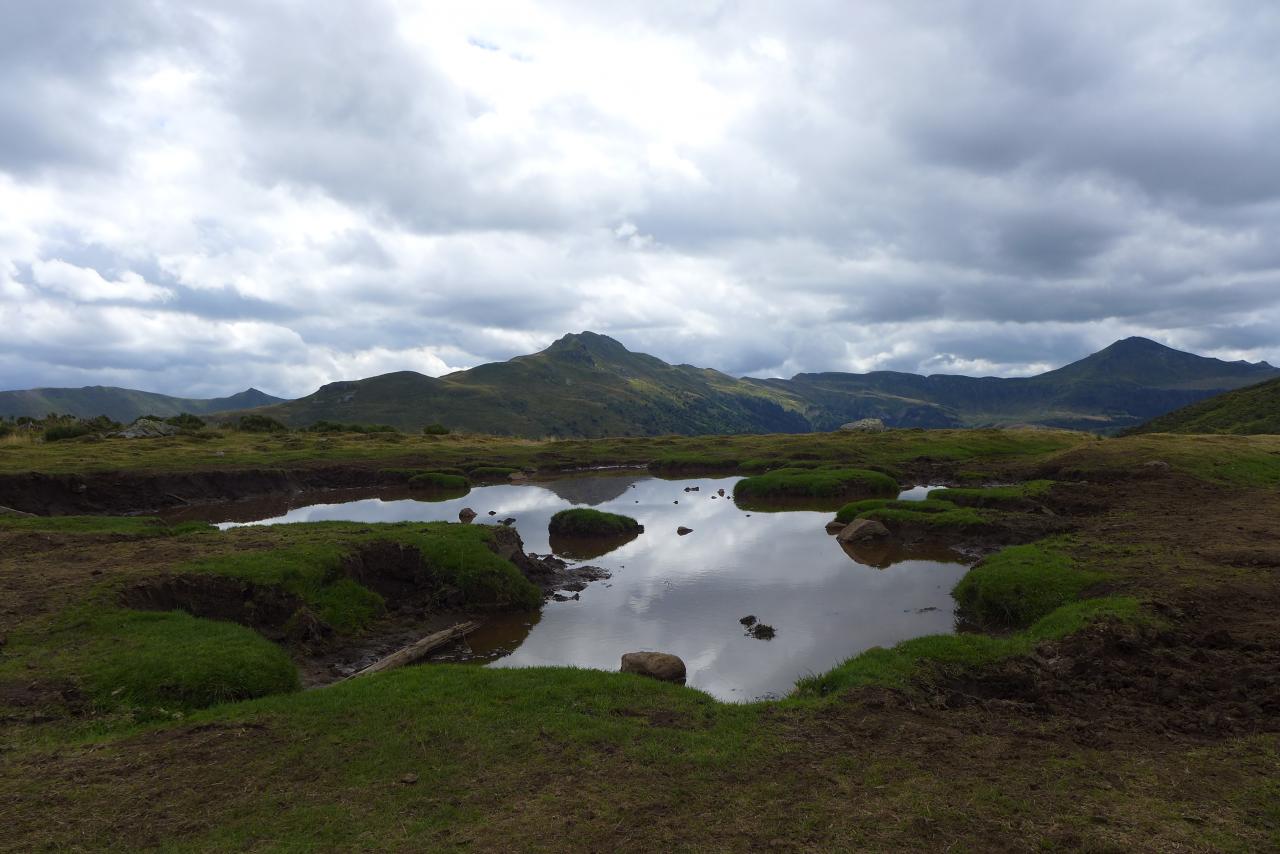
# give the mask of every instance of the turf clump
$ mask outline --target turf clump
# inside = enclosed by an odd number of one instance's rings
[[[1027,504],[1033,499],[1046,495],[1055,483],[1050,480],[1034,480],[1023,483],[1004,486],[977,488],[964,487],[935,489],[928,492],[928,498],[951,502],[952,504],[970,507],[986,507],[1016,509]]]
[[[297,690],[298,671],[283,649],[252,630],[234,623],[198,618],[181,611],[157,612],[109,609],[75,621],[51,637],[51,649],[31,650],[40,661],[42,671],[80,683],[101,709],[122,706],[141,707],[144,719],[158,707],[174,712]]]
[[[1077,599],[1082,592],[1103,578],[1099,573],[1079,569],[1066,553],[1051,544],[1037,543],[1006,548],[984,560],[969,571],[953,590],[953,595],[959,604],[962,614],[981,626],[993,628],[1024,628],[1058,608]]]
[[[929,499],[916,501],[885,499],[864,499],[846,504],[837,511],[836,520],[842,522],[850,522],[863,514],[884,509],[905,511],[924,514],[942,513],[957,510],[956,505],[949,502]]]
[[[896,496],[900,488],[894,479],[880,472],[850,468],[822,468],[818,469],[782,468],[738,481],[734,488],[735,498],[805,497],[824,498],[860,495],[868,497],[881,496]]]
[[[610,513],[587,508],[574,508],[560,511],[552,516],[548,525],[548,530],[551,535],[566,537],[613,537],[642,532],[643,528],[635,519],[624,515]]]
[[[508,478],[511,475],[516,473],[521,470],[515,467],[484,465],[471,468],[467,474],[472,478],[478,480],[500,480]]]
[[[934,670],[958,670],[976,667],[1010,657],[1029,653],[1038,643],[1062,638],[1075,633],[1094,621],[1107,618],[1130,622],[1141,622],[1140,605],[1136,599],[1128,597],[1108,597],[1075,602],[1057,607],[1022,632],[1004,636],[974,634],[932,635],[907,640],[890,648],[874,647],[849,659],[826,673],[808,676],[798,680],[793,696],[801,699],[824,697],[858,687],[871,686],[903,688]]]
[[[419,473],[411,476],[408,482],[411,488],[420,489],[433,489],[453,491],[467,491],[470,487],[470,482],[466,476],[435,471]]]

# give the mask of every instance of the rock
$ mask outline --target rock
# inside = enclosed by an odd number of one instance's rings
[[[753,615],[747,615],[739,619],[740,624],[749,628],[757,623],[757,618]]]
[[[150,419],[140,419],[123,430],[110,434],[115,437],[128,439],[149,438],[155,438],[174,435],[180,432],[179,427]]]
[[[1169,471],[1172,468],[1168,462],[1160,460],[1153,460],[1142,464],[1142,468],[1148,472],[1157,473],[1161,473]]]
[[[0,517],[18,517],[27,518],[34,517],[35,514],[30,513],[2,506],[0,506]]]
[[[488,511],[488,516],[494,516],[496,515],[496,511],[492,510]]]
[[[693,532],[692,529],[684,526],[677,527],[677,534],[680,536],[684,536]]]
[[[664,681],[684,684],[686,677],[686,666],[682,659],[672,654],[657,652],[642,651],[623,654],[621,661],[621,672],[641,675]]]
[[[459,520],[464,523],[470,523],[478,514],[472,509],[468,507],[465,507],[459,511]]]
[[[833,519],[826,524],[825,529],[828,534],[839,534],[848,524],[848,523]]]
[[[838,541],[843,543],[862,542],[876,539],[880,539],[890,536],[890,531],[880,522],[868,519],[856,519],[841,530],[836,536]]]
[[[504,526],[509,526],[513,525],[517,520],[513,517],[508,517],[499,522]]]
[[[522,471],[518,471],[508,474],[508,480],[514,482],[524,481],[528,479],[528,475]]]
[[[677,500],[673,501],[673,504],[679,504],[679,502],[680,501]]]
[[[720,497],[724,497],[725,495],[725,491],[722,487],[721,489],[718,489],[717,493]]]
[[[840,426],[839,430],[847,432],[883,432],[888,429],[882,420],[877,418],[865,418],[852,422],[846,423]]]
[[[764,640],[770,640],[774,638],[776,634],[775,630],[772,626],[762,623],[757,623],[749,629],[748,634],[754,638]]]
[[[418,775],[414,773],[407,773],[400,778],[399,782],[404,785],[413,785],[417,783],[419,779]]]

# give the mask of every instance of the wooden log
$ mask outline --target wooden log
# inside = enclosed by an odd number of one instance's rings
[[[436,649],[444,645],[469,634],[480,626],[479,622],[467,621],[426,636],[375,662],[348,677],[355,678],[404,666],[420,660]]]

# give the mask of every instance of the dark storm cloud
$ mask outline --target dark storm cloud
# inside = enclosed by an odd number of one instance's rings
[[[666,359],[755,375],[878,369],[1017,374],[1067,362],[1131,333],[1235,357],[1280,359],[1280,109],[1272,90],[1280,74],[1280,10],[1271,3],[1158,0],[955,4],[654,2],[623,7],[544,0],[516,10],[378,1],[312,6],[294,2],[0,1],[0,325],[11,331],[0,351],[0,382],[12,385],[107,381],[181,392],[231,393],[249,385],[299,395],[326,381],[405,368],[435,373],[533,350],[568,332],[590,327]]]

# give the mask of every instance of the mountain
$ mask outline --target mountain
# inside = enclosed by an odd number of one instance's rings
[[[274,397],[252,388],[229,397],[210,399],[188,399],[117,387],[90,386],[81,388],[43,388],[0,392],[0,416],[40,418],[51,413],[67,414],[85,418],[106,415],[114,420],[127,423],[146,413],[167,417],[185,412],[198,415],[263,406],[282,402],[281,398]]]
[[[1224,393],[1173,411],[1126,432],[1131,433],[1154,433],[1158,432],[1183,433],[1276,434],[1280,434],[1280,379],[1274,379],[1236,390]]]
[[[798,374],[790,379],[739,379],[713,370],[667,363],[650,355],[632,352],[610,337],[585,332],[565,336],[543,351],[434,378],[411,372],[399,372],[361,380],[330,383],[308,397],[255,410],[299,427],[321,420],[389,424],[412,431],[435,421],[457,430],[530,437],[577,437],[831,430],[848,421],[872,417],[896,427],[962,427],[1035,425],[1114,432],[1214,394],[1280,375],[1280,370],[1265,363],[1228,362],[1182,352],[1143,338],[1127,338],[1079,361],[1032,378],[1008,378],[943,375],[923,376],[899,372]]]
[[[559,437],[762,432],[807,432],[811,426],[801,413],[804,401],[719,372],[686,365],[671,365],[650,355],[631,352],[613,338],[588,332],[565,336],[541,352],[433,378],[407,371],[325,385],[310,396],[254,411],[301,427],[319,420],[388,424],[405,429],[417,429],[435,421],[457,430],[516,436]]]

